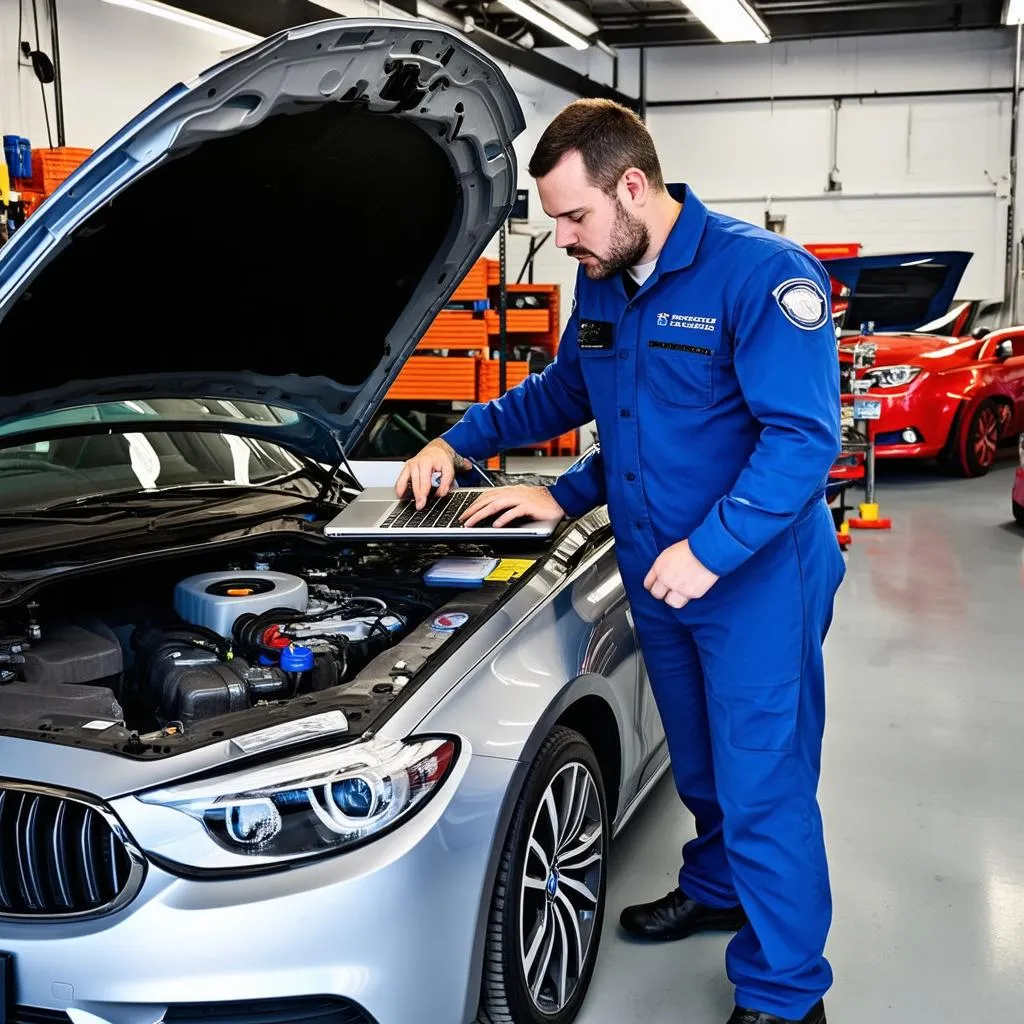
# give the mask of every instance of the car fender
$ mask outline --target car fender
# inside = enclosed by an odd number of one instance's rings
[[[553,724],[572,706],[585,698],[597,697],[605,703],[616,721],[616,736],[625,764],[634,753],[631,725],[635,721],[640,653],[626,608],[626,599],[614,564],[605,556],[582,566],[560,588],[464,674],[423,716],[414,729],[418,732],[448,732],[466,736],[477,756],[490,756],[530,762]],[[580,600],[592,592],[601,594],[601,604]]]
[[[967,423],[974,412],[981,403],[990,399],[1007,402],[1013,405],[1014,401],[998,377],[990,372],[978,372],[979,368],[973,367],[967,381],[962,387],[949,389],[947,393],[952,398],[956,398],[957,404],[950,425],[944,448],[944,453],[951,453],[955,445],[960,443],[963,424]]]
[[[436,729],[459,734],[470,740],[474,757],[515,760],[516,766],[502,797],[487,855],[485,877],[476,917],[472,959],[468,969],[463,1020],[466,1024],[477,1019],[483,972],[483,963],[492,898],[505,842],[533,760],[553,728],[565,713],[585,698],[595,698],[606,702],[618,725],[620,750],[622,745],[621,716],[615,713],[617,701],[609,680],[595,673],[586,673],[567,680],[552,693],[551,689],[523,687],[526,696],[516,702],[514,714],[509,715],[481,679],[468,686],[469,679],[451,691],[424,721],[420,731]],[[494,661],[477,670],[495,672]],[[609,818],[614,814],[614,808],[609,807]]]

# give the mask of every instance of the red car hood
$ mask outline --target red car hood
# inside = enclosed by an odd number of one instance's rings
[[[858,344],[875,346],[873,366],[919,365],[926,369],[932,370],[973,361],[982,342],[974,339],[960,339],[936,335],[906,334],[875,334],[868,336],[857,336],[844,339],[840,347],[840,355],[847,360],[851,359],[854,349]]]

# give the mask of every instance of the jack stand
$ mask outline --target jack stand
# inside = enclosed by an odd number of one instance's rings
[[[845,549],[850,546],[852,539],[849,529],[849,522],[844,521],[840,526],[836,533],[837,539],[841,549]]]
[[[866,529],[885,530],[893,528],[891,519],[879,517],[879,506],[875,499],[875,447],[873,426],[865,422],[867,438],[867,447],[865,472],[866,492],[866,501],[859,505],[860,517],[848,519],[848,524],[852,529]]]

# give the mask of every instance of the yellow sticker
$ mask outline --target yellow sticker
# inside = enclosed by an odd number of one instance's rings
[[[535,559],[520,559],[506,558],[501,560],[495,569],[486,577],[486,581],[507,582],[523,574],[535,563]]]

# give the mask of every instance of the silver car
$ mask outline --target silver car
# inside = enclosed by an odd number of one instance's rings
[[[325,538],[324,526],[359,490],[363,470],[348,459],[425,329],[511,209],[517,177],[512,142],[524,126],[517,100],[496,66],[461,37],[422,23],[344,20],[314,24],[270,38],[164,95],[89,159],[0,249],[0,787],[0,1023],[131,1024],[196,1021],[415,1024],[569,1022],[579,1012],[593,970],[604,912],[608,843],[667,765],[664,737],[640,659],[604,509],[563,524],[549,540],[351,543]],[[424,571],[450,554],[500,559],[480,586],[428,585]]]

